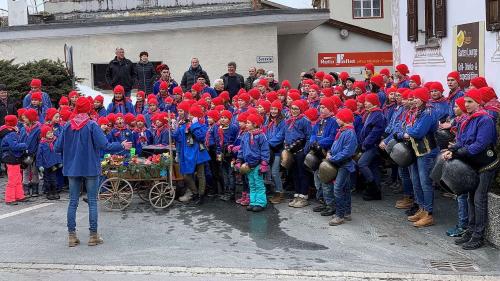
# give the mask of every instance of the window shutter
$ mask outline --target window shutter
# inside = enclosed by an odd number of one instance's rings
[[[435,28],[435,36],[440,38],[442,37],[446,37],[447,33],[447,27],[446,22],[447,24],[446,11],[446,0],[435,0],[434,12]]]
[[[425,0],[425,38],[427,39],[435,37],[434,30],[434,12],[433,1],[431,0]]]
[[[496,31],[500,30],[500,0],[486,0],[486,29],[489,31]]]
[[[408,41],[416,42],[418,39],[418,7],[417,0],[407,0],[407,21],[408,37]]]

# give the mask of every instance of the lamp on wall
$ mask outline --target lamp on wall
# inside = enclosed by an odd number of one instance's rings
[[[339,35],[340,33],[340,37],[343,39],[346,39],[349,35],[349,31],[346,29],[341,29]]]

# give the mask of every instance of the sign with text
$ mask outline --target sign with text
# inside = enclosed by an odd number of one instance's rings
[[[393,52],[353,52],[349,53],[345,52],[343,53],[318,53],[318,67],[346,67],[363,66],[368,63],[372,63],[376,66],[392,66],[393,62]]]
[[[456,56],[456,69],[460,74],[460,78],[462,82],[462,87],[468,87],[471,79],[480,76],[484,69],[484,37],[481,33],[481,26],[480,22],[475,22],[459,25],[457,25],[455,35],[456,51],[454,55]]]
[[[273,63],[274,61],[274,60],[273,56],[257,56],[256,58],[256,62],[259,63]]]

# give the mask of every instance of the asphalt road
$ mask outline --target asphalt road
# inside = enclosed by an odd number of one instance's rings
[[[478,276],[490,276],[491,280],[500,280],[500,251],[490,246],[474,251],[465,251],[453,244],[453,240],[443,233],[456,222],[456,202],[437,195],[435,213],[436,225],[428,228],[418,229],[410,225],[402,211],[393,207],[396,196],[388,194],[383,201],[363,202],[357,194],[353,199],[353,220],[341,226],[329,227],[327,218],[312,212],[312,206],[301,209],[290,208],[285,204],[272,206],[262,213],[251,213],[234,204],[215,200],[198,207],[187,206],[177,202],[166,210],[155,210],[138,198],[125,210],[120,212],[100,212],[99,229],[106,243],[97,247],[86,247],[88,222],[87,205],[81,201],[77,219],[78,234],[83,244],[74,248],[67,248],[66,216],[67,194],[63,194],[63,200],[55,202],[41,199],[16,206],[0,205],[0,280],[249,280],[301,280],[315,278],[319,280],[370,280],[409,280],[420,274],[428,280],[447,280],[447,274],[459,280],[471,275],[472,280],[480,280]],[[438,275],[438,279],[427,279]]]

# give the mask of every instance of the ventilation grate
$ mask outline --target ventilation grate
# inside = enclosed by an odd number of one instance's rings
[[[431,260],[430,263],[431,268],[436,270],[454,272],[476,272],[478,271],[478,267],[470,261],[464,260],[451,261],[441,260]]]

